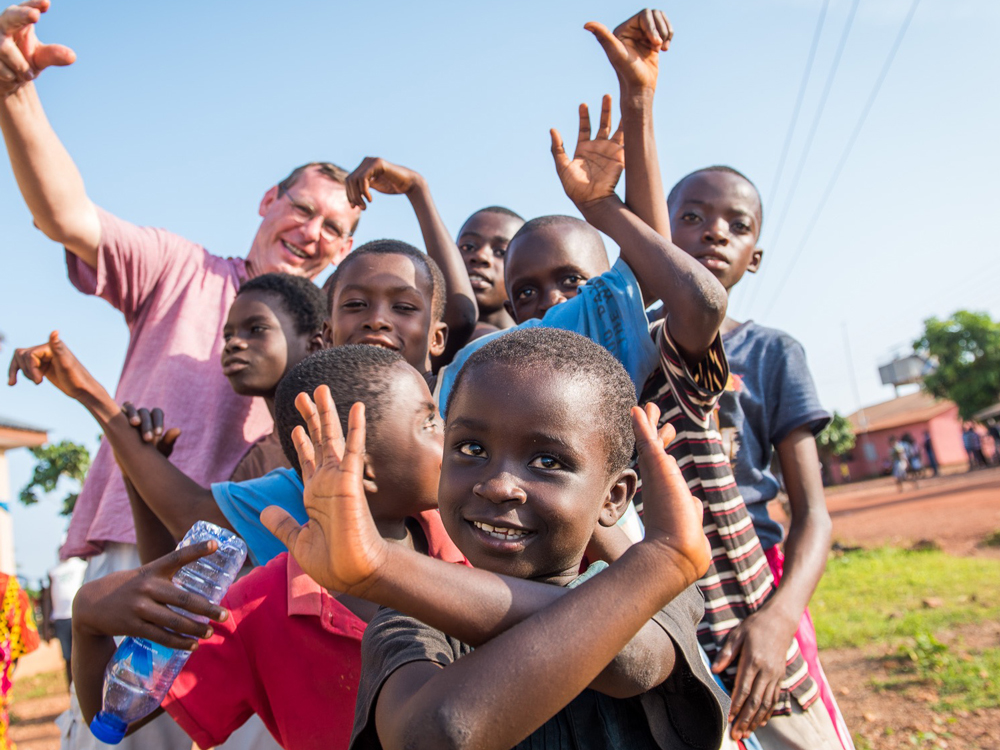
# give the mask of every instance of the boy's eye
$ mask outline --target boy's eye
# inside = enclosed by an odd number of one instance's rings
[[[700,217],[696,214],[688,212],[681,215],[681,220],[685,222],[692,223],[696,222]]]
[[[415,312],[419,309],[417,307],[411,304],[407,303],[397,303],[393,308],[406,313]]]
[[[742,222],[734,222],[730,227],[736,232],[741,233],[745,233],[750,231],[750,227],[746,224]]]
[[[476,249],[474,245],[470,243],[463,243],[458,246],[462,253],[471,253]]]
[[[458,445],[459,452],[467,456],[480,457],[485,457],[485,449],[480,444],[470,441]]]
[[[519,300],[518,301],[530,299],[535,294],[535,290],[532,288],[524,288],[515,292],[515,300]]]
[[[253,325],[250,330],[253,334],[264,332],[268,330],[266,326],[260,325]]]
[[[341,309],[355,309],[362,308],[366,306],[364,301],[360,300],[351,300],[341,303]]]
[[[503,247],[495,247],[493,251],[496,258],[504,258],[507,253],[507,247],[505,246]]]
[[[228,342],[233,335],[231,332],[225,331],[223,333],[223,341]]]
[[[571,274],[563,279],[563,283],[568,286],[577,287],[585,283],[586,279],[578,274]]]
[[[548,470],[558,470],[564,468],[562,463],[552,456],[545,455],[534,458],[529,464],[530,467]]]

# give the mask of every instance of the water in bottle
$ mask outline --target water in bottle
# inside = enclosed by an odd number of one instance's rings
[[[146,716],[159,706],[192,652],[185,650],[176,650],[144,639],[128,637],[122,641],[106,669],[102,709],[91,722],[91,732],[102,742],[115,745],[123,738],[129,724]],[[205,521],[199,521],[186,533],[178,548],[211,540],[218,541],[218,550],[185,566],[173,576],[173,583],[189,592],[201,595],[215,604],[219,604],[229,586],[234,581],[246,558],[247,550],[245,542],[233,533]],[[171,607],[189,618],[203,622],[207,619]]]

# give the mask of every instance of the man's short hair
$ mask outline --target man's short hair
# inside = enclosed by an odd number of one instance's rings
[[[580,404],[582,410],[596,408],[598,421],[604,428],[608,475],[615,475],[630,465],[634,449],[634,435],[631,422],[631,409],[636,403],[634,385],[620,362],[605,349],[584,336],[569,331],[539,326],[513,330],[490,341],[471,355],[459,373],[449,395],[446,413],[450,415],[452,403],[466,378],[474,377],[477,368],[508,367],[520,372],[540,371],[563,371],[567,377],[584,380],[590,385],[595,405]]]
[[[375,345],[352,344],[317,351],[299,363],[280,380],[275,395],[275,424],[284,454],[294,469],[301,475],[301,468],[292,438],[293,429],[300,425],[308,429],[294,402],[299,393],[306,392],[312,399],[315,389],[324,384],[329,386],[334,400],[343,431],[347,432],[348,416],[353,403],[360,402],[365,404],[367,433],[370,439],[377,435],[381,420],[388,415],[387,397],[393,377],[399,377],[392,369],[406,360],[398,353]]]
[[[412,259],[427,275],[431,288],[431,301],[432,323],[443,321],[446,302],[447,289],[443,274],[434,259],[410,244],[399,240],[382,239],[368,242],[356,249],[343,260],[324,285],[327,293],[327,305],[329,313],[332,317],[335,291],[343,271],[359,258],[368,255],[401,255]]]
[[[719,172],[733,175],[743,180],[749,184],[756,194],[758,199],[758,204],[760,209],[759,222],[762,226],[763,216],[763,202],[759,190],[756,186],[746,175],[732,167],[725,165],[714,165],[696,170],[684,176],[672,187],[668,195],[667,200],[668,207],[673,205],[682,186],[688,179],[699,174],[711,172]],[[758,226],[758,234],[760,229]]]
[[[297,167],[285,178],[277,184],[279,197],[284,196],[288,191],[309,168],[316,168],[321,175],[341,185],[345,185],[350,172],[331,162],[315,161]],[[349,234],[353,235],[360,220],[360,214],[349,230]]]
[[[498,206],[494,205],[483,208],[476,211],[470,216],[471,217],[481,213],[494,213],[510,217],[524,222],[525,220],[522,216],[510,209],[502,206]]]
[[[597,233],[590,224],[578,218],[566,215],[548,215],[530,219],[522,225],[511,239],[511,243],[521,237],[549,226],[560,225],[568,225],[577,228],[585,228]]]
[[[294,319],[296,333],[301,334],[309,334],[321,331],[326,317],[326,306],[322,291],[311,281],[303,277],[282,273],[267,273],[253,278],[243,283],[238,291],[237,296],[249,292],[261,292],[271,294],[279,298],[285,311]]]

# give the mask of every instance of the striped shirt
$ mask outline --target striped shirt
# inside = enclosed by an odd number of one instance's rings
[[[713,562],[698,584],[705,598],[705,615],[698,629],[699,640],[710,659],[714,659],[731,631],[763,605],[775,590],[773,577],[723,449],[714,414],[715,407],[729,377],[729,370],[721,339],[717,337],[706,356],[693,367],[689,367],[680,355],[662,320],[649,328],[659,348],[661,366],[648,379],[639,400],[641,405],[652,401],[661,409],[660,426],[670,422],[678,435],[666,450],[677,462],[691,492],[703,505],[703,526],[712,548]],[[808,673],[796,640],[792,639],[786,657],[786,672],[775,715],[790,714],[792,696],[804,710],[818,699],[818,688]],[[721,676],[728,690],[732,690],[736,674],[735,661]],[[642,514],[641,477],[634,501],[637,509]]]

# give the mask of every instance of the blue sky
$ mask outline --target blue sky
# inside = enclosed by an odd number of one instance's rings
[[[618,93],[615,76],[583,23],[597,19],[612,27],[638,9],[622,2],[385,3],[199,3],[55,2],[38,29],[42,40],[69,44],[79,55],[71,69],[47,71],[37,84],[50,119],[76,161],[94,202],[132,222],[167,227],[222,255],[245,255],[258,223],[257,206],[265,190],[298,163],[327,158],[352,169],[366,155],[382,156],[419,170],[428,178],[443,217],[453,231],[479,206],[502,203],[527,216],[574,212],[555,179],[547,130],[554,126],[572,140],[578,103],[598,105],[603,92]],[[730,314],[787,330],[805,344],[822,401],[845,414],[858,408],[844,345],[848,332],[861,404],[892,397],[878,382],[877,366],[910,346],[926,317],[969,307],[1000,317],[1000,260],[993,238],[1000,150],[995,134],[1000,57],[993,51],[1000,6],[991,0],[923,0],[831,198],[806,245],[799,244],[912,1],[868,0],[860,6],[812,148],[776,243],[774,232],[852,0],[832,0],[781,188],[774,199],[774,175],[822,2],[703,0],[666,8],[676,39],[663,61],[655,111],[659,151],[666,182],[707,164],[731,164],[752,177],[765,197],[764,268],[734,290]],[[61,250],[33,228],[6,161],[0,157],[0,321],[5,362],[14,347],[40,343],[54,327],[105,385],[113,391],[127,344],[125,323],[105,302],[78,294],[66,279]],[[0,388],[0,414],[48,428],[53,439],[70,438],[96,447],[97,424],[51,386]],[[37,579],[51,563],[65,524],[54,501],[29,508],[13,505],[18,560],[24,575]],[[394,236],[420,245],[419,229],[404,197],[378,196],[359,227],[358,241]],[[24,450],[9,453],[14,494],[30,476],[31,456]]]

